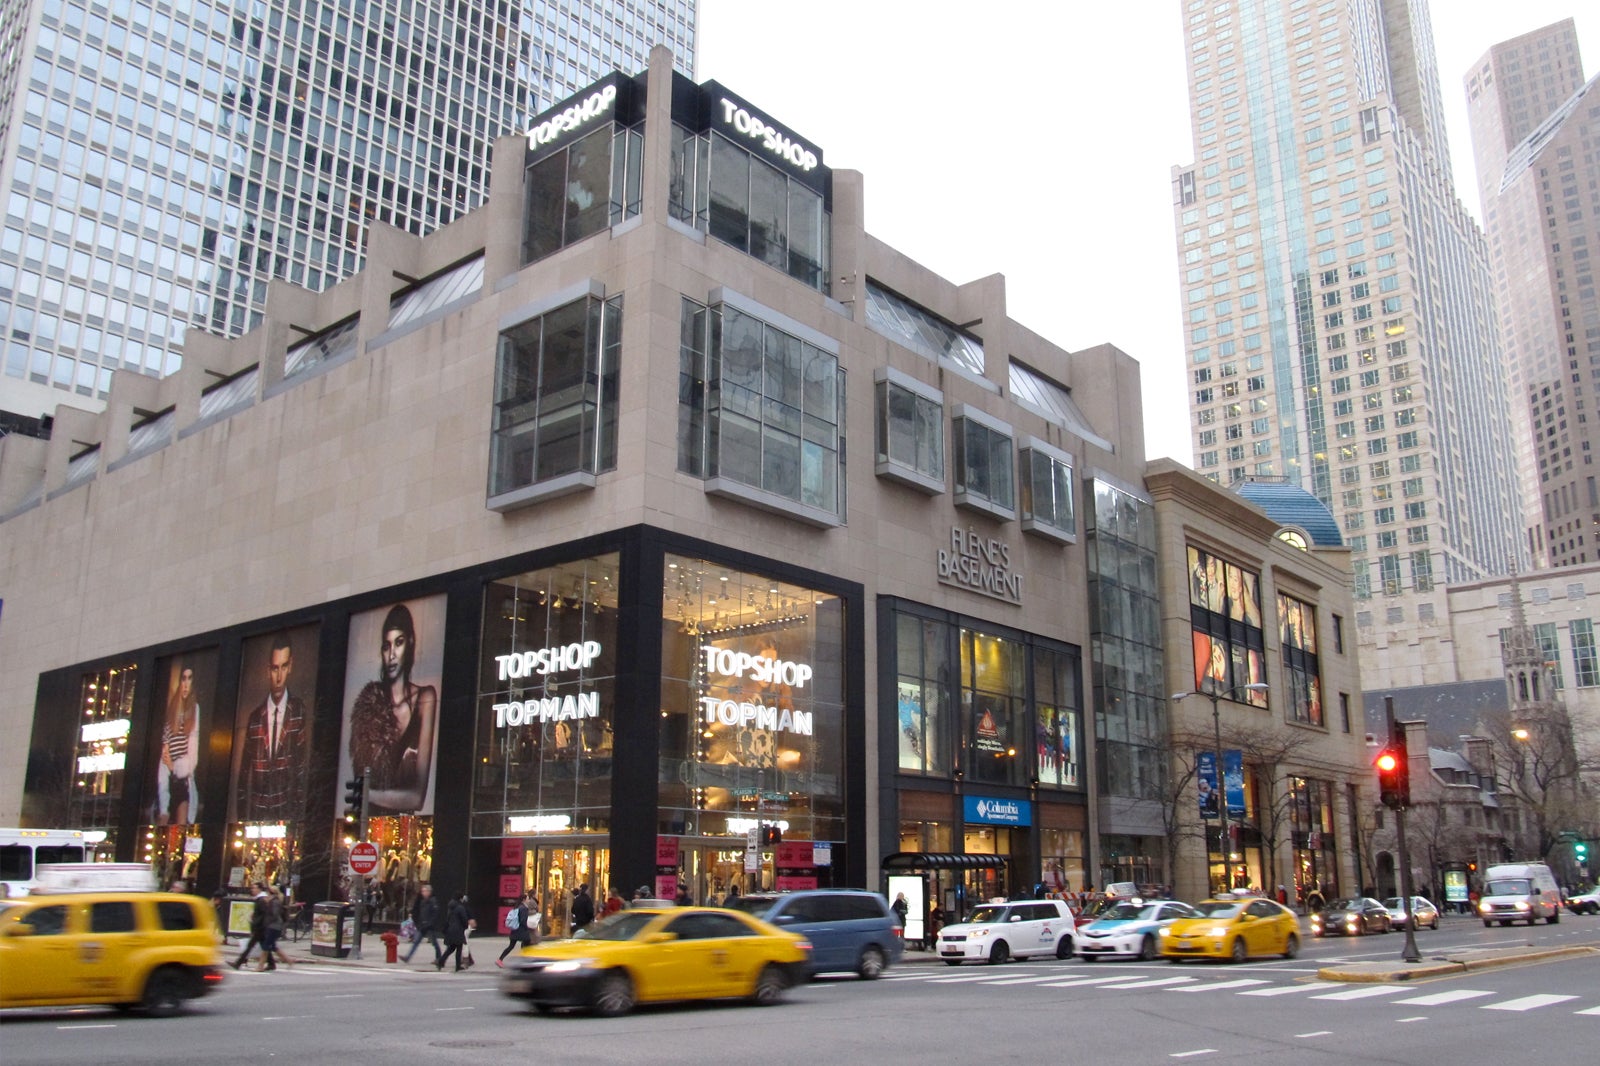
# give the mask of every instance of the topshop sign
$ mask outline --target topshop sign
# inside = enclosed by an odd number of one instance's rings
[[[701,648],[704,673],[732,679],[748,679],[758,684],[785,686],[794,689],[803,689],[814,674],[810,665],[793,661],[746,653],[705,643]],[[803,736],[813,736],[813,712],[772,706],[753,700],[737,700],[703,695],[699,699],[705,724],[790,733]]]
[[[579,691],[562,695],[492,704],[496,728],[518,727],[599,717],[599,694],[591,691]],[[499,681],[512,681],[528,677],[587,670],[601,654],[602,646],[598,641],[585,641],[496,656]]]

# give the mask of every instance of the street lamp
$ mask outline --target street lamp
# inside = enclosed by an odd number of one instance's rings
[[[1231,861],[1229,846],[1228,802],[1223,749],[1220,728],[1220,702],[1225,697],[1232,701],[1237,701],[1239,692],[1265,692],[1270,687],[1264,682],[1255,682],[1219,691],[1215,678],[1208,678],[1207,695],[1211,701],[1213,716],[1217,784],[1220,827],[1219,848],[1223,862],[1225,891],[1233,889]],[[1175,702],[1200,693],[1192,692],[1174,693],[1171,699]]]

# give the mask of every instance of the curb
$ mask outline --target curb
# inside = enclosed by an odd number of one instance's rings
[[[1402,968],[1363,970],[1341,969],[1333,967],[1319,969],[1316,975],[1319,980],[1352,983],[1380,983],[1401,982],[1433,977],[1449,976],[1524,963],[1600,954],[1600,949],[1586,946],[1573,946],[1465,959],[1439,960],[1425,964],[1407,964]]]

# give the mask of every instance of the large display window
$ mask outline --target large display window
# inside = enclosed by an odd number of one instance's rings
[[[211,648],[159,659],[154,670],[155,690],[150,711],[143,810],[146,816],[140,858],[151,865],[163,886],[182,881],[192,886],[201,853],[202,796],[209,791],[210,761],[205,732],[216,709],[217,649]]]
[[[698,559],[668,554],[664,562],[660,759],[660,832],[669,835],[727,836],[742,839],[750,827],[772,826],[787,840],[837,841],[844,840],[843,707],[844,604],[837,596]]]
[[[471,828],[475,836],[517,836],[607,831],[610,823],[615,712],[618,556],[613,553],[540,569],[488,583],[484,593]]]
[[[79,725],[65,825],[83,829],[103,829],[113,835],[120,818],[127,773],[127,759],[138,672],[137,667],[130,663],[83,675],[80,682]]]

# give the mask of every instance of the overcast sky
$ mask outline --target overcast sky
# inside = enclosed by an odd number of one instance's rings
[[[1112,342],[1141,362],[1147,453],[1192,462],[1171,204],[1171,166],[1195,161],[1188,120],[1180,0],[987,0],[700,0],[699,80],[717,80],[821,148],[828,166],[864,172],[868,231],[955,283],[1003,272],[1011,317],[1069,350]],[[1462,82],[1466,70],[1494,44],[1570,16],[1576,17],[1588,75],[1600,60],[1600,17],[1570,0],[1434,0],[1434,30],[1457,187],[1474,216],[1479,214]]]

